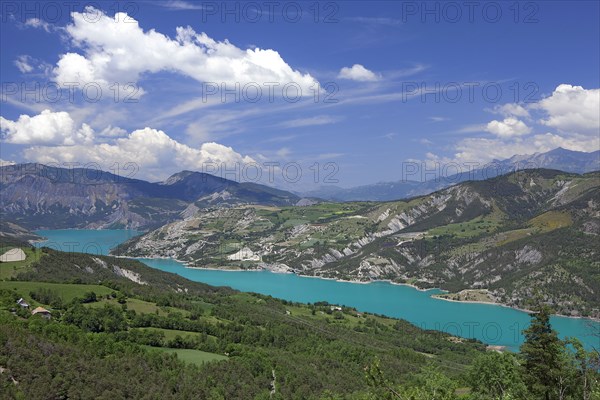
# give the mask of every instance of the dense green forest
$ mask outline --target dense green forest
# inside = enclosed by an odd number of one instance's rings
[[[520,354],[489,352],[484,344],[418,328],[405,321],[361,312],[351,308],[321,302],[307,305],[289,302],[262,295],[241,293],[228,288],[216,288],[153,269],[134,260],[25,248],[31,256],[28,262],[0,264],[4,280],[0,282],[0,398],[35,399],[426,399],[600,399],[598,351],[586,352],[577,340],[561,341],[548,323],[549,310],[542,306],[534,316]],[[50,318],[30,314],[39,305],[50,311]],[[30,305],[27,309],[16,303],[21,297]]]

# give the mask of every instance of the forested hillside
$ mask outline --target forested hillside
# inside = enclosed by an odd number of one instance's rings
[[[404,321],[361,312],[344,306],[334,306],[323,302],[306,305],[288,302],[261,295],[240,293],[227,288],[216,288],[152,269],[136,261],[110,257],[23,248],[32,255],[33,263],[18,265],[0,264],[5,281],[0,281],[0,387],[3,398],[28,399],[68,398],[88,399],[147,398],[181,399],[397,399],[536,399],[535,376],[527,373],[527,358],[485,351],[485,345],[433,331],[424,331]],[[556,338],[555,354],[563,354],[560,365],[552,365],[564,380],[559,385],[553,380],[546,386],[555,400],[556,390],[565,390],[565,399],[598,398],[597,375],[592,369],[598,353],[571,352]],[[51,312],[48,319],[30,313],[38,305]],[[18,299],[26,300],[28,309],[16,303]]]

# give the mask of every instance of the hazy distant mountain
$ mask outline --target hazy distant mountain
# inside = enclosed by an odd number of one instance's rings
[[[586,173],[600,170],[600,151],[590,152],[581,152],[568,150],[560,147],[545,153],[536,153],[532,155],[516,155],[507,160],[499,161],[495,160],[494,162],[508,167],[517,165],[522,168],[546,168],[575,173]]]
[[[505,160],[494,160],[481,169],[454,175],[431,178],[427,180],[410,179],[393,182],[383,182],[345,189],[335,186],[323,186],[316,190],[304,193],[305,196],[316,197],[329,200],[342,201],[388,201],[428,194],[452,185],[469,180],[482,180],[505,174],[516,170],[540,168],[545,168],[574,173],[585,173],[600,170],[600,151],[588,153],[568,150],[562,148],[558,148],[545,153],[537,153],[530,155],[517,155]],[[416,179],[420,173],[413,175]]]
[[[87,169],[68,169],[52,167],[41,164],[19,164],[0,167],[0,216],[3,221],[11,221],[29,229],[42,228],[144,228],[161,225],[179,217],[183,211],[226,203],[231,204],[249,203],[268,205],[295,205],[301,198],[291,193],[252,183],[240,183],[204,173],[185,171],[175,174],[163,182],[153,183],[124,177],[103,171]]]

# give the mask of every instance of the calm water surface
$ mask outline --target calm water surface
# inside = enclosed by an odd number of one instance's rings
[[[139,259],[153,268],[178,274],[191,280],[218,286],[228,286],[243,291],[260,293],[292,301],[305,302],[327,301],[332,303],[355,307],[360,310],[404,319],[425,329],[441,330],[457,336],[479,339],[489,344],[506,346],[516,351],[523,340],[521,332],[530,323],[527,313],[496,305],[450,302],[432,298],[439,290],[420,291],[411,287],[383,282],[361,284],[303,277],[292,274],[279,274],[263,271],[256,272],[207,270],[187,268],[181,263],[170,259]],[[42,230],[35,232],[49,240],[37,243],[65,251],[77,251],[98,254],[109,254],[107,250],[140,233],[132,230]],[[554,316],[550,322],[562,337],[570,336],[577,337],[589,347],[600,347],[599,340],[591,335],[591,324],[599,328],[600,323],[588,320]]]

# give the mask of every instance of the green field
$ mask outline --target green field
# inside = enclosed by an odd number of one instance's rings
[[[113,290],[107,287],[99,285],[73,284],[61,284],[41,282],[13,281],[2,281],[0,284],[0,289],[13,289],[23,296],[28,296],[30,292],[41,288],[51,290],[59,294],[64,301],[68,302],[77,297],[81,297],[86,293],[92,291],[96,293],[96,295],[101,296],[107,295],[113,292]]]
[[[480,216],[468,221],[458,223],[454,223],[436,227],[427,231],[428,236],[448,235],[460,238],[469,238],[484,235],[495,231],[500,228],[503,220],[502,214],[498,209],[493,212],[484,216]]]
[[[176,312],[180,313],[184,316],[188,316],[190,312],[185,310],[171,307],[160,307],[153,303],[138,299],[132,298],[128,298],[126,302],[128,310],[133,310],[137,313],[156,313],[159,315],[167,315],[171,312]],[[112,298],[110,299],[100,299],[96,302],[85,304],[89,307],[103,307],[106,303],[115,306],[121,306],[116,299]],[[97,291],[96,295],[100,295]]]
[[[292,226],[303,223],[317,223],[324,222],[333,218],[348,215],[353,215],[367,208],[370,203],[362,202],[354,202],[350,203],[322,203],[310,206],[298,208],[299,207],[283,207],[279,209],[272,210],[266,209],[257,209],[257,214],[261,216],[265,217],[275,224],[281,223],[285,226]]]
[[[202,365],[207,362],[214,361],[228,360],[228,357],[219,354],[204,352],[199,350],[189,349],[179,349],[156,347],[146,346],[142,346],[151,350],[164,351],[162,352],[172,353],[176,354],[179,359],[186,362],[198,365]]]
[[[556,211],[549,211],[538,216],[528,221],[529,225],[539,230],[539,232],[548,232],[553,230],[571,226],[573,222],[570,214],[566,212]]]
[[[135,328],[137,329],[150,331],[163,332],[165,340],[172,340],[179,336],[183,338],[190,337],[195,337],[200,336],[200,333],[196,332],[184,331],[169,329],[158,328],[150,327]]]

